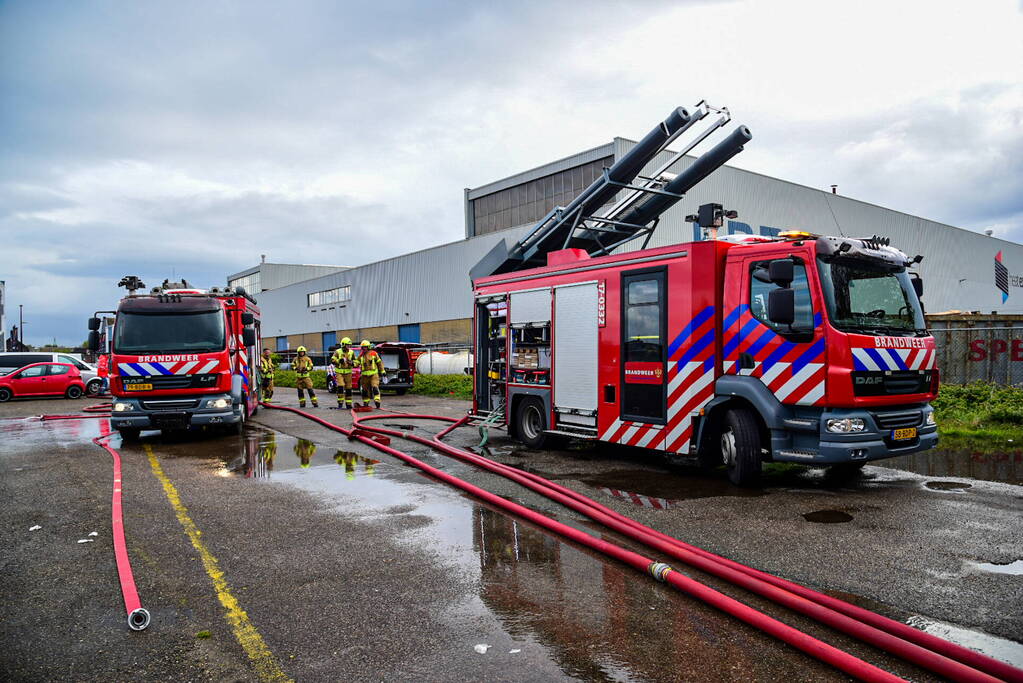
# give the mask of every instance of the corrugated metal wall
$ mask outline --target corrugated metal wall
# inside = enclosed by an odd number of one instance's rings
[[[940,369],[942,382],[956,384],[979,380],[1023,386],[1023,316],[989,316],[942,316],[928,319],[928,325],[936,341],[937,365]]]

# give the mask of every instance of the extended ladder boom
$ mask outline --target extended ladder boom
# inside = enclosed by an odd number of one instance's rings
[[[502,240],[469,271],[472,279],[546,265],[547,254],[566,248],[579,248],[594,256],[607,254],[620,245],[644,235],[649,239],[659,216],[682,198],[687,191],[739,152],[751,138],[748,128],[740,127],[700,157],[684,171],[665,183],[659,175],[729,120],[728,110],[712,108],[701,101],[691,113],[681,107],[677,108],[599,178],[565,207],[555,207],[523,238],[511,248]],[[639,186],[631,184],[645,166],[672,142],[712,111],[718,112],[718,118],[680,153]],[[595,214],[624,189],[631,192],[601,217]]]

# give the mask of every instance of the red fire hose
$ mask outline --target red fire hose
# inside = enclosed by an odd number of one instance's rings
[[[111,436],[108,422],[101,424],[101,436],[94,438],[93,442],[106,450],[113,458],[112,533],[116,563],[127,616],[127,622],[130,629],[138,631],[145,629],[150,624],[150,613],[141,604],[135,584],[125,541],[122,512],[122,486],[121,463],[119,453],[104,441]]]
[[[506,477],[585,515],[626,536],[708,573],[767,598],[827,625],[953,680],[972,681],[993,681],[991,674],[1011,681],[1023,679],[1023,672],[1004,663],[948,642],[861,608],[854,609],[875,618],[872,623],[857,619],[832,605],[854,606],[713,554],[645,526],[598,503],[579,493],[538,476],[442,443],[439,438],[466,421],[437,416],[403,415],[407,419],[434,419],[453,423],[430,441],[417,435],[361,424],[367,420],[386,419],[386,414],[354,418],[358,428],[412,440]],[[902,628],[889,630],[881,627],[885,622]],[[814,595],[826,598],[831,604],[813,600]],[[925,636],[925,638],[907,638],[900,635],[908,631],[910,636]],[[787,586],[801,589],[798,593]]]
[[[350,430],[331,423],[316,416],[290,407],[263,404],[268,408],[292,412],[398,458],[442,481],[465,491],[497,507],[633,567],[729,614],[857,678],[867,681],[898,681],[902,679],[777,620],[692,579],[683,575],[666,565],[574,528],[462,480],[427,464],[409,455],[374,440],[364,430],[383,431],[376,428],[360,427]],[[398,432],[398,436],[412,436]]]

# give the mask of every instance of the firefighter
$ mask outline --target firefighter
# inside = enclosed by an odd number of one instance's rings
[[[260,360],[260,372],[262,380],[262,400],[266,403],[270,403],[273,395],[275,371],[276,365],[268,348],[263,348]]]
[[[337,395],[338,409],[353,409],[352,388],[352,376],[356,361],[355,352],[350,348],[351,338],[345,337],[341,341],[341,347],[335,351],[331,358],[331,363],[334,367],[337,384]]]
[[[318,400],[314,392],[313,387],[312,380],[310,375],[313,368],[313,364],[312,360],[306,353],[306,347],[300,345],[297,350],[298,355],[292,364],[292,368],[296,374],[296,385],[299,402],[299,407],[302,408],[306,405],[303,389],[307,390],[312,403],[312,407],[318,408]]]
[[[371,394],[377,408],[381,408],[380,379],[385,372],[382,360],[377,352],[373,350],[372,345],[368,340],[362,340],[361,345],[361,353],[358,360],[361,371],[361,377],[360,381],[363,406],[368,408]]]

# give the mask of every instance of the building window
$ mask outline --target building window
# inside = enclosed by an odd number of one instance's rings
[[[350,292],[350,286],[345,286],[312,293],[307,295],[307,307],[321,306],[329,304],[349,301],[351,297]]]
[[[261,281],[260,272],[256,271],[255,273],[229,281],[228,286],[232,288],[243,287],[248,294],[257,294],[261,292]]]
[[[566,206],[587,187],[602,175],[603,169],[613,164],[614,157],[611,156],[591,162],[477,198],[473,202],[473,212],[476,236],[537,222],[556,206]]]
[[[278,336],[276,339],[276,351],[281,352],[288,350],[288,336]]]

